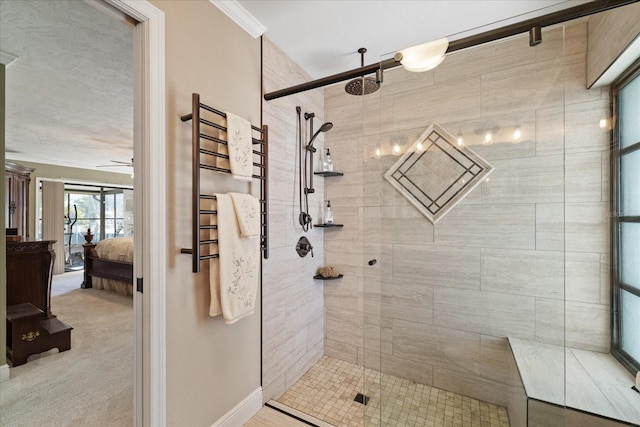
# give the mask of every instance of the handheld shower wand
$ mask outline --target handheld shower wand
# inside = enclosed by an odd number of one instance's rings
[[[334,125],[330,122],[324,123],[314,134],[313,127],[313,119],[316,113],[304,113],[304,119],[310,121],[309,128],[309,132],[312,136],[308,143],[302,143],[302,132],[301,107],[296,107],[298,119],[297,133],[298,141],[299,179],[300,212],[298,220],[304,231],[308,231],[311,227],[312,219],[309,213],[308,194],[315,192],[313,185],[313,153],[317,151],[313,144],[320,133],[330,130]],[[305,152],[304,163],[302,159],[302,149]]]
[[[309,163],[309,187],[305,187],[305,194],[313,193],[316,191],[313,187],[313,154],[317,151],[313,144],[314,141],[318,136],[321,133],[329,131],[333,126],[333,122],[327,122],[322,125],[314,134],[313,129],[313,118],[315,117],[315,113],[305,113],[305,119],[310,121],[310,133],[313,135],[309,142],[305,148],[307,152],[311,152]],[[305,169],[306,167],[306,152],[305,154]],[[305,180],[307,175],[305,170]]]
[[[307,145],[311,147],[311,151],[316,152],[316,150],[313,146],[313,142],[320,133],[329,131],[333,127],[333,123],[331,122],[326,122],[314,133],[309,143]]]

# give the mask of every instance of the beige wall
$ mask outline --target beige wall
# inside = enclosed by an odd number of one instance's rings
[[[415,75],[398,68],[385,73],[382,90],[361,100],[346,94],[341,84],[325,90],[326,119],[334,122],[334,128],[324,143],[334,152],[334,163],[344,161],[345,179],[325,183],[326,196],[335,202],[335,215],[345,218],[345,230],[362,230],[364,236],[356,246],[357,236],[325,235],[325,261],[344,269],[358,280],[325,288],[326,336],[325,353],[423,383],[502,405],[507,404],[509,388],[507,336],[602,351],[609,349],[608,131],[599,127],[599,119],[609,117],[608,89],[586,90],[587,24],[584,20],[566,26],[566,45],[562,28],[544,30],[542,45],[531,49],[525,36],[451,54],[434,71]],[[433,121],[442,125],[495,167],[495,172],[434,226],[381,177],[397,159],[390,149],[398,142],[405,151]],[[484,133],[490,128],[494,134],[492,144],[483,144]],[[378,258],[377,266],[361,268],[364,259]],[[518,125],[523,136],[516,142],[512,135]],[[373,158],[377,146],[382,149],[382,160]]]
[[[636,3],[605,12],[589,16],[587,76],[587,84],[589,88],[608,69],[627,47],[631,43],[640,35],[640,3]]]
[[[168,262],[166,275],[167,293],[167,424],[171,426],[209,426],[260,386],[260,311],[232,325],[225,325],[222,319],[208,317],[210,297],[207,264],[203,261],[201,274],[191,272],[191,257],[180,253],[180,249],[191,245],[191,124],[181,122],[179,116],[191,112],[191,93],[200,92],[202,102],[224,111],[229,111],[249,119],[255,125],[260,125],[260,82],[260,40],[252,38],[207,1],[170,1],[152,0],[153,4],[165,13],[167,136],[167,230],[156,230],[167,234]],[[203,172],[203,192],[247,191],[247,184],[235,182],[230,177],[212,172]]]
[[[323,90],[315,90],[263,103],[265,123],[270,127],[269,165],[270,169],[269,193],[270,197],[270,258],[264,262],[263,295],[263,382],[265,401],[279,396],[295,382],[323,353],[324,314],[323,287],[332,282],[312,280],[317,268],[323,264],[323,236],[337,231],[317,228],[304,232],[298,222],[299,211],[296,143],[296,106],[300,106],[303,112],[315,112],[314,126],[316,131],[323,122],[324,112]],[[264,91],[269,92],[311,80],[309,76],[266,38],[264,42]],[[320,221],[323,196],[323,178],[315,176],[314,185],[316,193],[309,195],[310,213],[316,224]],[[295,250],[298,237],[305,235],[314,247],[314,256],[299,257]],[[314,162],[318,171],[323,144],[322,134],[313,144],[318,149]],[[309,124],[302,118],[303,128]]]

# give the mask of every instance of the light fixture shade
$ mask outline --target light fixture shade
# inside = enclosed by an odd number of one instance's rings
[[[416,72],[422,72],[430,70],[438,66],[444,59],[449,43],[448,39],[446,37],[437,40],[403,49],[398,52],[402,55],[400,62],[407,71]]]

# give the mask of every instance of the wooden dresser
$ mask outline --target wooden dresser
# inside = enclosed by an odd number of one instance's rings
[[[54,259],[56,255],[51,246],[56,241],[26,241],[24,242],[7,242],[6,260],[7,286],[7,356],[14,366],[26,363],[28,356],[46,351],[53,348],[58,348],[60,352],[70,349],[71,327],[59,319],[52,313],[50,305],[51,283],[51,273]]]
[[[29,213],[29,194],[30,176],[34,169],[10,162],[5,162],[5,228],[16,228],[18,236],[22,236],[22,240],[29,240],[29,229],[28,225]]]

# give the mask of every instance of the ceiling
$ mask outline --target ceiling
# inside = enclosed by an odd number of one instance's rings
[[[6,70],[6,158],[10,159],[92,169],[116,161],[129,162],[133,153],[133,80],[132,27],[103,10],[96,0],[4,1],[0,2],[0,51],[18,57]],[[266,27],[266,35],[315,79],[358,67],[360,63],[358,48],[365,46],[368,50],[365,62],[369,64],[399,49],[445,36],[455,39],[492,28],[583,3],[587,0],[494,0],[490,1],[468,0],[393,1],[371,0],[241,0],[229,3],[252,15]],[[131,168],[113,166],[103,170],[131,174]]]
[[[99,165],[112,164],[111,160],[130,162],[133,154],[133,28],[96,7],[95,3],[72,0],[51,1],[0,1],[0,50],[18,58],[6,68],[6,128],[5,139],[7,159],[92,169]],[[104,171],[132,174],[131,167],[104,167]]]
[[[371,64],[403,48],[448,36],[453,40],[509,24],[589,2],[585,0],[482,0],[385,0],[238,0],[239,4],[266,28],[265,35],[315,79],[352,69],[360,66],[359,48],[366,47],[365,64]]]

